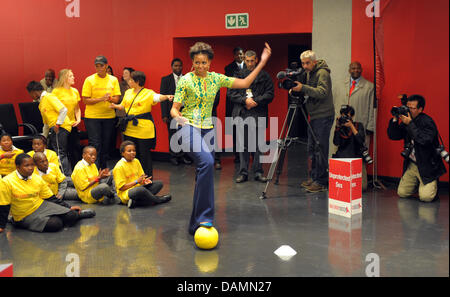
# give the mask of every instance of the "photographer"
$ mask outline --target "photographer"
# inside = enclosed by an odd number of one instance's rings
[[[311,168],[310,179],[300,184],[309,192],[321,192],[327,190],[328,180],[328,160],[330,132],[332,127],[335,113],[333,101],[332,86],[329,67],[324,60],[318,60],[315,53],[309,50],[302,53],[300,57],[304,71],[305,70],[307,79],[305,84],[296,81],[296,86],[290,90],[291,95],[297,95],[293,92],[300,92],[300,95],[305,97],[306,101],[305,106],[310,118],[310,125],[317,139],[320,148],[318,148],[310,131],[308,129],[308,155],[311,162]]]
[[[438,132],[437,128],[432,118],[424,113],[425,101],[424,97],[417,95],[413,95],[407,98],[406,106],[410,112],[402,112],[406,107],[393,108],[393,118],[390,120],[388,128],[388,137],[392,140],[404,140],[404,144],[405,150],[401,153],[405,159],[403,165],[403,174],[398,187],[398,195],[401,197],[408,197],[414,194],[418,184],[419,188],[419,200],[426,202],[430,202],[437,196],[438,186],[438,178],[446,172],[446,170],[440,156],[436,151],[439,145]]]
[[[362,152],[366,152],[368,150],[365,146],[365,129],[362,123],[353,121],[355,116],[355,111],[353,107],[349,105],[342,105],[340,112],[341,117],[336,119],[336,126],[334,134],[333,142],[338,148],[336,152],[333,156],[333,158],[362,158]],[[363,164],[362,181],[362,189],[364,192],[367,188],[367,173]],[[363,158],[363,162],[371,161],[371,158],[367,159]]]

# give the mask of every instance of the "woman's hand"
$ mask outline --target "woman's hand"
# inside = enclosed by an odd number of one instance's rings
[[[261,61],[260,63],[266,64],[269,59],[271,55],[271,49],[268,43],[266,41],[265,45],[265,49],[264,47],[262,54],[261,55]]]
[[[69,209],[73,210],[78,211],[78,215],[79,214],[81,213],[81,209],[80,206],[73,206]]]
[[[189,123],[189,120],[187,118],[180,116],[176,116],[178,117],[175,117],[176,122],[177,120],[178,125],[183,126],[188,123]]]

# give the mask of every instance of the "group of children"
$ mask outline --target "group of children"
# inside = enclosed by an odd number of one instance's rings
[[[10,213],[9,221],[15,226],[39,232],[52,232],[60,230],[65,226],[70,226],[80,219],[94,217],[96,212],[89,209],[83,210],[78,206],[70,206],[66,201],[81,201],[88,204],[99,203],[106,205],[117,204],[123,204],[131,208],[158,204],[167,202],[171,200],[171,195],[157,196],[163,186],[162,181],[153,181],[151,176],[146,176],[140,163],[136,156],[136,145],[130,141],[124,141],[120,147],[120,153],[122,157],[116,164],[112,172],[107,168],[98,170],[95,163],[97,159],[97,150],[91,146],[84,147],[81,161],[76,164],[70,177],[64,175],[61,170],[58,155],[46,147],[46,138],[40,135],[35,137],[32,142],[32,151],[25,154],[23,150],[16,148],[13,144],[12,137],[8,134],[1,134],[0,139],[0,232],[4,231]]]

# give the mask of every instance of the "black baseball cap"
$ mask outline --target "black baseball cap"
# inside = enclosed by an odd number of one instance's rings
[[[95,64],[108,64],[108,62],[106,58],[107,57],[105,57],[101,55],[99,57],[98,55],[95,59]]]

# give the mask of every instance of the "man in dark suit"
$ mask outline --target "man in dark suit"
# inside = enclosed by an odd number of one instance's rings
[[[230,89],[230,97],[234,105],[232,114],[233,118],[240,117],[243,121],[249,124],[243,125],[243,129],[237,129],[238,134],[238,144],[240,159],[240,167],[238,176],[235,182],[240,183],[248,181],[248,170],[251,153],[253,156],[253,161],[252,170],[254,174],[254,180],[267,183],[267,179],[263,175],[263,170],[262,165],[259,159],[261,155],[261,151],[258,147],[258,136],[261,132],[265,137],[265,131],[258,131],[265,128],[267,124],[268,110],[268,106],[272,101],[274,97],[274,88],[272,79],[268,73],[262,70],[253,82],[248,89]],[[256,66],[258,62],[257,54],[250,50],[245,53],[245,57],[244,61],[247,67],[239,72],[237,75],[238,78],[246,78]],[[258,118],[266,118],[265,123],[259,123]],[[256,145],[253,147],[251,141],[256,141]],[[249,117],[255,121],[248,121]],[[244,140],[241,144],[239,140]],[[254,147],[255,151],[251,152]]]
[[[180,161],[185,164],[190,164],[193,162],[186,157],[182,152],[177,154],[171,150],[170,145],[170,140],[172,136],[176,131],[176,129],[170,129],[170,123],[172,119],[170,112],[173,103],[169,100],[161,102],[161,110],[162,118],[163,122],[167,125],[168,129],[169,139],[169,144],[170,162],[174,165],[178,165]],[[176,86],[179,80],[181,79],[183,66],[181,59],[176,58],[171,61],[172,73],[166,76],[161,78],[160,94],[167,95],[174,95],[176,90]]]
[[[231,77],[236,76],[242,69],[246,69],[246,66],[244,62],[244,52],[241,47],[237,47],[233,49],[234,61],[229,64],[225,67],[225,75]],[[229,94],[229,90],[227,90],[226,101],[226,108],[225,117],[232,117],[233,103],[230,98]],[[236,131],[237,130],[233,129],[233,150],[235,153],[235,163],[239,163],[239,153],[236,152]]]

